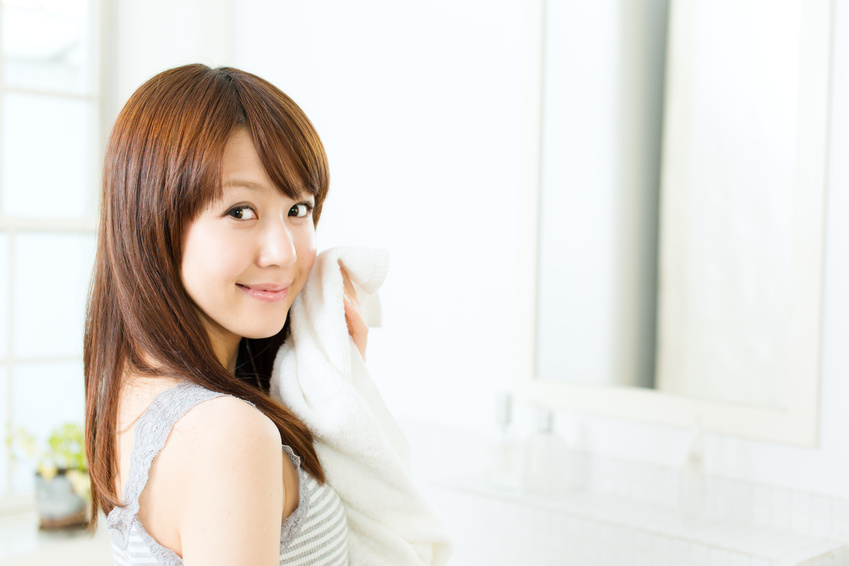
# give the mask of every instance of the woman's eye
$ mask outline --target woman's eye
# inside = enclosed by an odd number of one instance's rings
[[[240,207],[235,207],[229,210],[227,214],[232,217],[241,220],[251,220],[256,218],[255,211],[249,207],[245,206],[238,206]]]
[[[291,208],[289,212],[289,216],[293,216],[301,218],[309,215],[312,211],[312,205],[308,203],[298,203]]]

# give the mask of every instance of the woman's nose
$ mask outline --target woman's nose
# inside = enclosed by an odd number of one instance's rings
[[[297,255],[293,237],[289,229],[283,221],[269,223],[262,232],[261,240],[257,258],[257,265],[261,267],[275,266],[284,267],[288,267],[294,264],[297,259]]]

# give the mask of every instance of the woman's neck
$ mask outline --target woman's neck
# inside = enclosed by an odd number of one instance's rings
[[[231,375],[235,375],[235,371],[239,347],[242,337],[229,332],[222,332],[220,328],[217,328],[209,324],[204,321],[214,353],[216,357],[222,365]]]
[[[221,342],[213,340],[213,350],[217,358],[225,368],[231,375],[235,375],[235,371],[238,354],[239,339],[233,343],[222,344]]]

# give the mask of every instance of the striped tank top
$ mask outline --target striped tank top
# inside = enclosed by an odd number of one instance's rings
[[[189,382],[184,382],[157,395],[136,423],[134,447],[131,454],[129,476],[124,492],[125,507],[114,507],[107,517],[107,525],[110,533],[113,557],[116,566],[160,565],[174,566],[182,565],[182,558],[170,549],[161,545],[147,532],[137,516],[139,505],[138,499],[149,478],[149,472],[153,459],[164,446],[173,425],[194,406],[204,401],[223,395]],[[300,468],[300,459],[284,444],[283,449],[295,466],[299,479],[299,505],[283,522],[280,537],[280,566],[342,566],[348,564],[347,520],[340,498],[328,484],[322,485]]]

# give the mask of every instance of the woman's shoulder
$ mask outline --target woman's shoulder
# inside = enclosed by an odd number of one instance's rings
[[[181,418],[174,425],[169,443],[184,444],[182,453],[189,453],[201,463],[208,458],[247,456],[256,451],[269,451],[279,456],[282,443],[279,431],[271,419],[247,401],[229,395],[220,395],[207,400],[194,406]]]
[[[179,534],[174,550],[184,557],[191,555],[196,563],[206,563],[216,558],[208,554],[214,549],[218,558],[238,556],[240,547],[262,544],[263,538],[279,539],[279,529],[286,491],[297,486],[287,486],[283,470],[283,453],[280,433],[272,421],[247,401],[223,394],[192,406],[173,426],[165,448],[160,455],[160,478],[166,481],[153,497],[166,504],[160,510],[168,510],[166,528],[174,528]]]
[[[261,438],[276,439],[279,447],[280,435],[274,423],[263,413],[249,402],[234,396],[217,393],[181,379],[163,377],[143,381],[139,379],[125,384],[122,391],[118,423],[119,430],[130,429],[144,413],[149,412],[154,401],[165,396],[160,402],[184,407],[170,417],[172,431],[168,439],[168,445],[172,444],[172,437],[178,439],[187,435],[194,435],[193,441],[201,441],[216,445],[218,440],[234,435],[257,435]],[[201,395],[190,395],[200,391]]]
[[[152,464],[164,472],[162,476],[169,479],[170,487],[188,495],[193,491],[199,496],[207,495],[240,487],[230,484],[229,474],[235,474],[239,480],[240,474],[246,474],[259,467],[279,468],[283,457],[281,435],[275,424],[263,413],[248,402],[234,396],[220,395],[202,401],[193,405],[172,425],[165,444]]]

